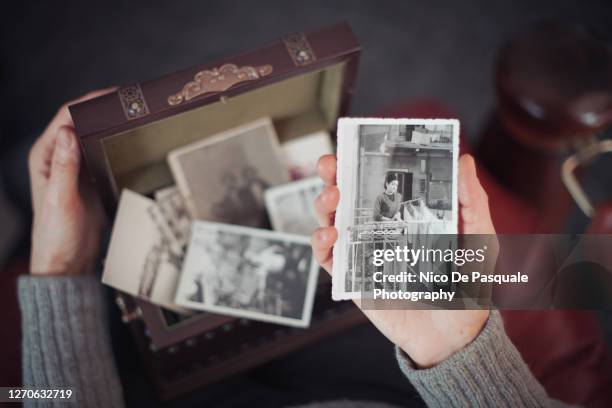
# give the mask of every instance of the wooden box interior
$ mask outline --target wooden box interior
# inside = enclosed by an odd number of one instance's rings
[[[333,131],[339,113],[345,63],[338,63],[322,69],[293,77],[175,115],[120,133],[101,138],[114,194],[117,200],[122,189],[127,188],[142,194],[149,194],[158,189],[174,183],[166,160],[167,154],[173,149],[266,116],[272,119],[281,144],[285,141],[320,130]]]

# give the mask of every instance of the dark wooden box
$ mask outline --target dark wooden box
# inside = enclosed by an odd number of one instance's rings
[[[348,24],[343,23],[316,31],[290,34],[264,47],[215,62],[194,67],[150,81],[123,87],[113,93],[69,106],[91,178],[97,187],[106,210],[111,215],[115,212],[121,189],[127,188],[145,195],[173,183],[166,161],[166,154],[174,148],[265,116],[271,117],[281,142],[324,128],[334,136],[337,118],[347,114],[353,92],[360,50],[358,43]],[[183,318],[140,299],[118,292],[117,302],[140,350],[148,372],[160,398],[167,399],[265,362],[363,321],[361,313],[351,303],[331,301],[331,283],[326,273],[322,273],[319,280],[311,327],[307,329],[296,329],[205,313]]]
[[[121,188],[127,188],[145,194],[169,184],[172,180],[166,161],[167,152],[174,148],[265,116],[272,118],[281,142],[307,132],[323,129],[333,132],[338,117],[347,113],[352,96],[360,48],[348,25],[342,24],[305,34],[291,34],[265,47],[212,63],[198,66],[154,80],[124,87],[115,92],[70,106],[70,110],[89,171],[100,192],[108,212],[114,211]]]

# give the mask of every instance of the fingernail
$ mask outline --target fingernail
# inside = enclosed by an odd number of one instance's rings
[[[73,139],[72,135],[68,132],[62,129],[59,129],[56,144],[57,148],[58,158],[62,161],[69,161],[72,155]]]
[[[61,149],[69,149],[72,147],[73,139],[69,133],[67,131],[63,130],[59,130],[58,139],[58,143]]]
[[[326,188],[321,192],[320,196],[321,202],[326,205],[329,200],[329,192],[327,188]]]
[[[328,233],[326,229],[323,229],[319,231],[319,240],[322,241],[327,241],[328,239]]]

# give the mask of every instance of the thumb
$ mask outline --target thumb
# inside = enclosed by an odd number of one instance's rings
[[[470,234],[494,234],[495,232],[491,218],[487,195],[477,176],[475,162],[471,155],[465,154],[460,157],[459,162],[459,189],[458,194],[463,233]]]
[[[72,203],[78,196],[78,181],[80,165],[80,154],[74,131],[71,127],[63,126],[58,129],[52,161],[48,187],[47,192],[47,203],[62,206]]]

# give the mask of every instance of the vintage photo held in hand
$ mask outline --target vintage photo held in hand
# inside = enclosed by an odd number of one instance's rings
[[[317,175],[316,170],[316,166],[319,158],[324,155],[333,153],[333,148],[329,133],[325,131],[314,132],[282,143],[281,148],[288,167],[291,174],[291,178],[295,180]]]
[[[379,119],[369,118],[357,119],[341,118],[338,124],[338,150],[337,181],[340,192],[340,201],[335,218],[335,225],[339,235],[333,251],[333,264],[332,295],[335,300],[359,298],[374,287],[373,274],[379,270],[384,274],[394,274],[407,269],[405,263],[395,262],[375,267],[372,258],[375,250],[394,249],[398,247],[419,247],[436,234],[456,234],[458,222],[457,183],[459,121],[450,119]]]
[[[308,238],[266,230],[200,221],[194,221],[189,245],[175,299],[176,303],[184,307],[251,319],[299,327],[308,327],[310,321],[319,267],[314,259]]]
[[[318,227],[318,223],[314,206],[314,202],[316,198],[322,191],[324,187],[323,181],[318,177],[311,177],[309,178],[295,181],[268,189],[265,193],[266,206],[273,229],[276,231],[307,236],[309,237],[314,231]]]
[[[264,200],[264,192],[267,188],[290,181],[288,171],[283,161],[275,130],[269,118],[263,118],[243,126],[229,130],[175,150],[169,153],[168,162],[175,180],[193,218],[254,227],[266,227],[268,223]]]
[[[174,252],[171,242],[165,234],[164,227],[160,222],[160,213],[155,201],[129,190],[123,190],[121,195],[108,250],[104,263],[102,282],[119,290],[144,299],[177,312],[185,312],[182,308],[177,307],[174,303],[174,297],[179,278],[182,261],[182,254]]]

